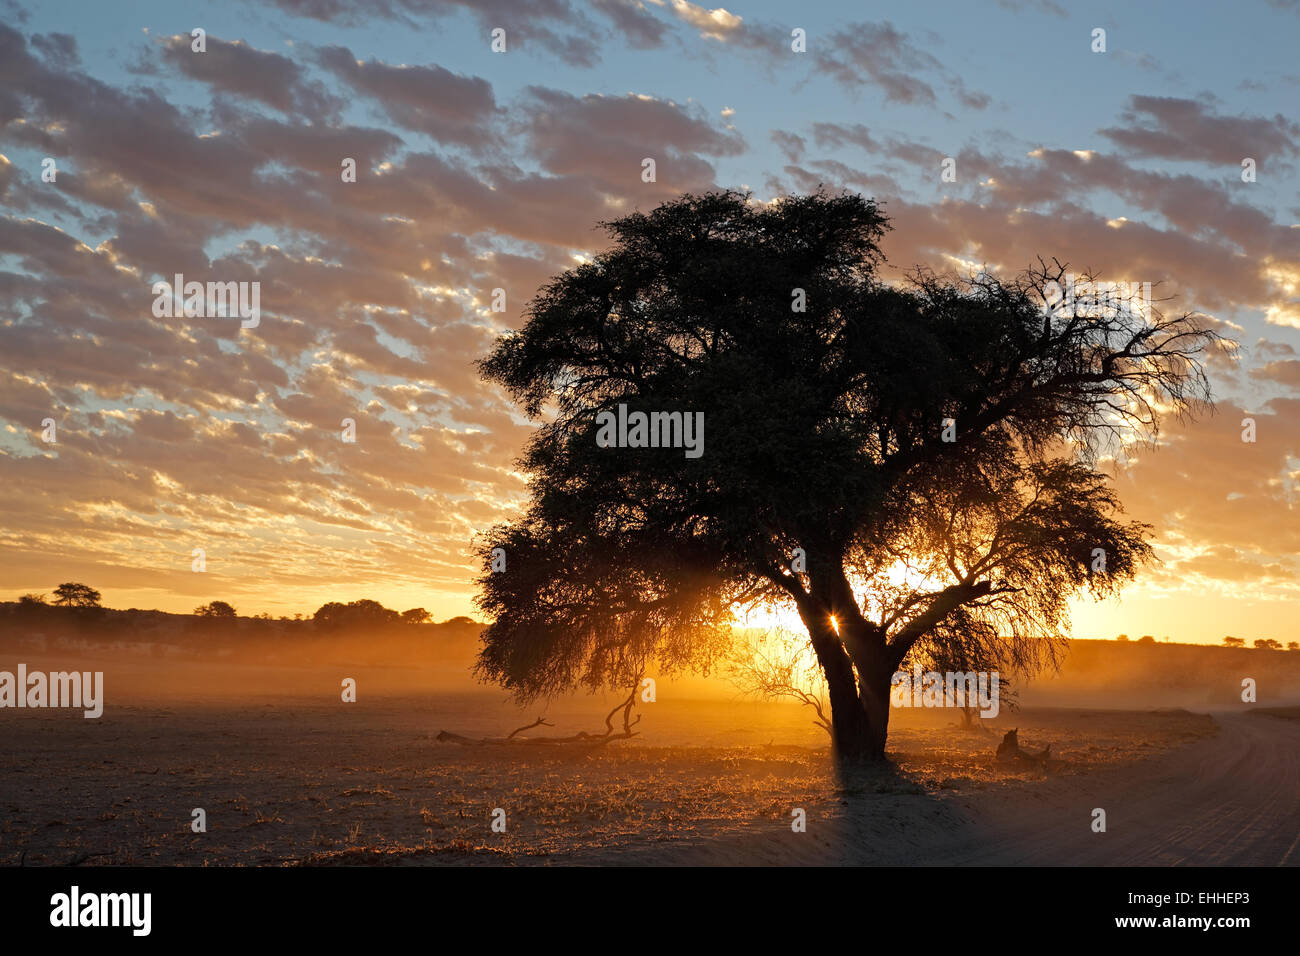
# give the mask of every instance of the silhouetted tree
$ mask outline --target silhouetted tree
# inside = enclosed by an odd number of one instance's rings
[[[55,605],[77,607],[98,607],[101,597],[100,592],[86,585],[77,583],[65,583],[58,586],[54,592],[56,596]]]
[[[788,699],[797,701],[813,711],[815,725],[834,735],[828,703],[825,699],[825,682],[818,663],[806,641],[786,632],[775,630],[757,634],[748,634],[733,645],[726,662],[726,674],[731,683],[747,696],[774,699]]]
[[[907,672],[910,664],[920,665],[922,672],[953,673],[997,673],[999,680],[997,691],[998,713],[1004,714],[1018,707],[1018,690],[1014,687],[1012,675],[1016,668],[1026,668],[1030,663],[1029,659],[1015,653],[1020,646],[1018,642],[1002,640],[987,622],[972,619],[968,630],[954,629],[938,633],[918,643],[903,662],[902,669]],[[983,727],[975,721],[981,710],[978,699],[967,697],[961,700],[948,701],[948,705],[960,708],[963,728],[974,730]],[[988,686],[991,694],[991,680]]]
[[[1264,649],[1279,650],[1283,649],[1282,644],[1278,641],[1274,639],[1258,639],[1253,642],[1256,649]]]
[[[386,608],[378,602],[366,598],[344,604],[337,602],[328,602],[315,612],[313,620],[317,626],[326,629],[355,628],[371,628],[392,624],[400,619],[396,611]]]
[[[431,621],[432,615],[428,611],[423,608],[413,608],[401,613],[401,621],[405,624],[423,624]]]
[[[223,601],[214,601],[195,608],[193,614],[200,617],[213,618],[235,618],[237,614],[236,609],[228,603]]]
[[[1223,641],[1223,645],[1230,647],[1243,647],[1245,644],[1245,639],[1232,636],[1226,636]]]
[[[27,593],[20,596],[18,603],[23,606],[43,606],[47,604],[46,594]]]
[[[530,478],[531,503],[521,520],[492,529],[481,541],[480,605],[490,616],[477,671],[526,699],[587,687],[622,686],[652,656],[663,673],[716,661],[730,642],[735,607],[782,602],[797,609],[827,682],[836,752],[845,757],[884,758],[891,676],[915,644],[984,622],[1028,657],[1066,626],[1066,600],[1081,588],[1108,595],[1151,556],[1141,527],[1117,520],[1118,504],[1090,462],[1124,442],[1152,439],[1163,409],[1186,415],[1210,396],[1200,357],[1218,338],[1191,320],[1116,309],[1089,314],[1048,308],[1050,282],[1065,283],[1064,266],[1044,265],[1011,282],[984,275],[965,281],[918,273],[901,289],[880,282],[878,242],[888,225],[874,203],[855,195],[793,197],[765,206],[730,192],[683,198],[608,224],[614,247],[551,281],[529,306],[525,327],[502,337],[480,367],[540,423],[520,463]],[[629,412],[704,413],[708,440],[697,458],[683,453],[684,434],[661,416],[654,446],[631,431],[620,448],[599,446],[597,415],[623,406]],[[899,583],[900,564],[919,572]]]
[[[1155,643],[1155,638],[1151,635],[1144,635],[1139,639],[1138,643]]]
[[[1117,641],[1122,642],[1129,642],[1130,638],[1127,634],[1119,634],[1116,639]]]

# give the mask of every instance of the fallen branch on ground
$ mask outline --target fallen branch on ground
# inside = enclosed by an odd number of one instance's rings
[[[571,744],[601,746],[616,740],[628,739],[638,734],[631,729],[642,719],[639,713],[633,720],[630,713],[635,705],[641,678],[639,674],[628,696],[610,711],[605,720],[606,731],[602,734],[580,732],[571,736],[553,737],[516,737],[520,733],[538,726],[555,726],[541,717],[531,724],[518,728],[505,737],[471,738],[444,730],[439,732],[435,739],[440,742],[450,742],[465,745],[554,745]],[[615,733],[613,718],[621,709],[623,713],[623,730]]]

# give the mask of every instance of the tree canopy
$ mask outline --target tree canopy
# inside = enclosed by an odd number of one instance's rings
[[[350,628],[361,628],[388,625],[401,620],[398,612],[387,608],[378,602],[368,599],[360,599],[345,604],[338,602],[328,602],[320,607],[313,616],[313,621],[318,628],[330,630]]]
[[[921,271],[901,285],[882,281],[879,243],[889,224],[874,202],[853,194],[793,196],[766,206],[735,191],[685,197],[605,224],[614,241],[608,251],[552,280],[530,304],[523,329],[503,336],[480,368],[540,424],[519,463],[530,479],[530,505],[520,520],[492,529],[481,542],[480,605],[490,617],[478,671],[524,698],[625,683],[652,661],[663,671],[710,667],[727,648],[735,608],[762,601],[796,608],[828,682],[838,751],[883,757],[889,675],[919,642],[981,642],[1001,648],[998,659],[1033,663],[1065,625],[1065,601],[1075,591],[1109,594],[1151,557],[1145,527],[1126,521],[1095,460],[1127,443],[1154,439],[1162,413],[1188,414],[1210,398],[1201,358],[1219,339],[1192,319],[1124,309],[1067,312],[1048,307],[1047,286],[1064,280],[1064,266],[1040,264],[1016,279],[941,277]],[[661,447],[602,447],[596,440],[596,416],[618,405],[647,412],[703,412],[708,438],[698,459]]]
[[[101,596],[100,592],[84,584],[70,582],[61,584],[54,591],[56,605],[76,607],[99,607]]]
[[[193,613],[197,616],[201,617],[234,619],[237,615],[236,608],[224,601],[214,601],[195,608]]]

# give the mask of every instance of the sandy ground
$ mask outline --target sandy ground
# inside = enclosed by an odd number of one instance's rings
[[[1216,735],[1133,766],[1072,781],[1058,780],[1038,789],[1034,808],[970,807],[987,824],[971,829],[969,839],[951,851],[950,862],[1049,865],[1300,865],[1300,712],[1278,715],[1263,713],[1214,714],[1220,730]],[[1107,833],[1095,834],[1087,826],[1093,806],[1107,809]]]
[[[813,840],[800,835],[750,835],[731,844],[700,842],[659,862],[721,865],[739,859],[773,865],[852,865],[856,864],[1094,866],[1300,866],[1300,712],[1284,716],[1261,714],[1214,714],[1217,732],[1137,761],[1120,761],[1078,772],[1058,768],[1030,785],[966,790],[906,808],[874,805],[870,795],[851,793],[840,812],[827,815]],[[1093,832],[1093,810],[1106,810],[1106,832]],[[639,854],[634,862],[650,862]]]
[[[533,746],[467,747],[434,741],[438,730],[495,735],[532,720],[486,696],[378,698],[330,706],[307,700],[237,701],[202,707],[175,702],[115,708],[98,721],[59,711],[7,712],[0,766],[0,865],[502,864],[1294,864],[1300,861],[1300,719],[1257,714],[1199,715],[1181,711],[1028,710],[998,718],[992,733],[961,730],[948,712],[898,712],[891,737],[892,768],[841,776],[830,762],[824,736],[800,708],[721,701],[647,704],[640,737],[595,748]],[[1018,725],[1022,745],[1036,749],[1051,741],[1056,758],[1047,771],[1006,768],[992,757],[999,732]],[[550,734],[600,728],[605,708],[589,699],[552,708]],[[206,809],[208,832],[190,831],[191,809]],[[1107,833],[1090,831],[1093,807],[1107,810]],[[506,833],[493,833],[489,823],[496,808],[506,811]],[[806,813],[807,832],[791,831],[792,812]]]

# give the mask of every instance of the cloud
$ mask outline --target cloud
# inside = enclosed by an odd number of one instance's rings
[[[831,32],[825,41],[827,52],[819,53],[819,67],[848,90],[872,85],[883,91],[885,101],[908,105],[937,106],[937,96],[933,84],[923,77],[928,73],[937,81],[947,85],[963,106],[969,109],[983,109],[992,101],[986,94],[969,91],[959,77],[949,76],[938,59],[913,43],[909,37],[887,22],[875,23],[863,22],[842,27]]]
[[[575,66],[590,67],[599,62],[599,46],[592,36],[598,32],[592,23],[564,0],[271,0],[279,9],[297,16],[349,26],[357,26],[378,20],[393,20],[414,28],[426,26],[428,20],[464,14],[473,16],[483,33],[484,48],[488,46],[492,29],[506,30],[507,50],[544,50]],[[625,24],[634,16],[623,13],[618,21]],[[599,5],[608,17],[612,3]],[[640,23],[642,34],[653,28]]]
[[[664,44],[668,28],[667,24],[655,17],[640,0],[591,0],[591,6],[609,19],[632,48],[639,49],[651,49],[659,47]]]
[[[1212,113],[1208,102],[1183,98],[1133,95],[1129,107],[1121,116],[1127,125],[1110,127],[1100,131],[1102,135],[1138,156],[1239,166],[1243,158],[1252,157],[1259,163],[1296,155],[1300,126],[1280,114],[1273,117],[1222,116]]]
[[[702,37],[715,40],[726,41],[740,32],[743,26],[743,19],[720,7],[711,9],[683,0],[668,0],[673,12],[680,20],[699,32]]]
[[[320,83],[308,80],[300,66],[287,57],[275,53],[258,50],[240,41],[227,42],[210,35],[206,37],[204,53],[192,51],[192,37],[186,33],[156,39],[162,66],[170,67],[223,93],[260,101],[284,113],[299,113],[318,119],[336,115],[341,107],[340,100],[327,92]],[[159,74],[159,66],[145,56],[136,66],[138,72]]]
[[[555,89],[529,86],[522,124],[535,160],[550,174],[590,177],[604,190],[631,198],[639,191],[665,195],[706,188],[713,183],[714,169],[702,156],[727,156],[740,154],[746,146],[739,134],[718,129],[706,116],[672,102],[637,93],[619,97],[590,94],[580,97]],[[655,158],[657,183],[644,185],[641,180],[643,159]]]
[[[1271,361],[1261,366],[1251,370],[1252,377],[1281,384],[1300,392],[1300,360],[1292,359]]]
[[[814,122],[812,126],[812,134],[817,145],[822,148],[836,149],[850,146],[870,152],[878,152],[883,148],[872,136],[867,127],[860,123],[849,125],[826,122]]]
[[[1195,422],[1168,421],[1159,449],[1145,452],[1120,472],[1118,487],[1129,512],[1139,520],[1153,523],[1159,530],[1157,549],[1169,566],[1165,571],[1177,576],[1180,561],[1192,559],[1188,567],[1206,575],[1239,582],[1277,583],[1281,568],[1293,567],[1300,550],[1300,518],[1293,461],[1300,456],[1300,399],[1275,400],[1263,408],[1249,409],[1228,401],[1220,404],[1217,415]],[[1241,421],[1249,416],[1257,421],[1256,442],[1243,442]],[[1285,584],[1293,590],[1297,582],[1293,576]],[[1231,559],[1231,567],[1222,563],[1225,557]]]
[[[378,102],[393,121],[406,128],[423,132],[437,140],[480,147],[494,142],[493,123],[497,109],[491,85],[485,79],[456,74],[437,65],[417,66],[394,66],[373,60],[367,62],[356,58],[347,48],[335,46],[320,50],[319,62],[349,83],[352,88]]]
[[[791,162],[797,162],[806,148],[806,141],[799,135],[780,130],[773,130],[770,134],[770,138],[777,145]]]

